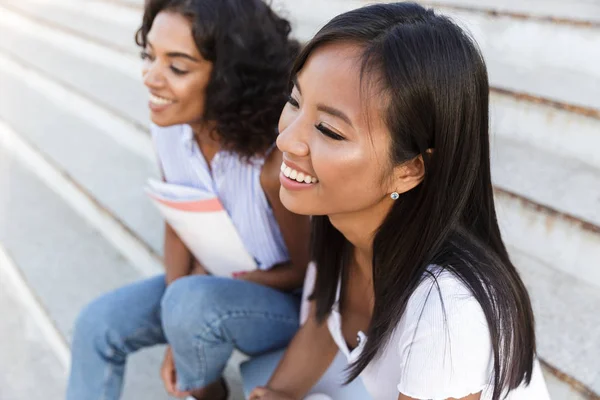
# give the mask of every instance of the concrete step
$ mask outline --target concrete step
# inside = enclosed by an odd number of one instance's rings
[[[162,253],[162,220],[157,211],[148,200],[143,190],[147,178],[158,176],[156,164],[151,155],[144,157],[140,154],[135,154],[101,131],[100,125],[94,125],[78,116],[87,114],[86,106],[80,107],[76,104],[69,103],[73,109],[65,110],[62,103],[58,102],[41,92],[38,87],[32,87],[35,83],[24,68],[8,68],[10,60],[6,60],[0,68],[0,86],[4,87],[0,95],[0,117],[32,143],[64,170],[97,201],[137,235],[156,253]],[[151,149],[147,134],[144,138],[148,149]],[[116,135],[128,135],[123,131],[114,131]],[[109,118],[118,118],[109,114]]]
[[[110,48],[53,28],[42,25],[9,10],[0,3],[0,51],[24,63],[34,65],[36,70],[45,74],[97,102],[110,111],[142,127],[147,127],[148,115],[147,104],[140,100],[147,94],[141,83],[141,62],[133,56],[119,53]],[[125,40],[133,40],[129,36]]]
[[[486,59],[492,86],[522,93],[526,93],[597,110],[600,110],[600,98],[596,95],[600,90],[600,72],[596,66],[600,60],[600,27],[553,23],[549,21],[526,19],[517,19],[509,16],[484,14],[480,12],[444,7],[436,7],[441,12],[452,17],[471,32],[479,44]],[[296,36],[303,40],[309,40],[323,24],[336,15],[370,3],[363,0],[339,0],[324,2],[316,0],[281,0],[275,2],[277,8],[292,21]]]
[[[582,393],[559,379],[546,368],[542,367],[542,371],[544,376],[549,393],[552,399],[557,400],[589,400],[590,397]]]
[[[600,116],[588,115],[578,112],[561,108],[556,104],[541,103],[507,93],[500,93],[495,91],[491,93],[491,130],[495,136],[524,143],[530,147],[551,153],[562,158],[568,158],[581,160],[600,171],[600,154],[597,150],[600,145]]]
[[[140,278],[140,274],[91,226],[86,223],[63,199],[36,176],[35,166],[31,165],[12,149],[8,149],[4,136],[0,144],[0,185],[3,189],[0,195],[0,241],[19,268],[21,274],[47,312],[49,318],[64,338],[70,339],[74,319],[81,308],[94,297],[111,289]],[[129,376],[124,399],[144,398],[151,400],[167,399],[160,381],[156,379],[162,351],[158,348],[140,352],[132,357],[128,368]],[[59,389],[65,386],[64,376],[53,376]],[[21,390],[12,381],[7,390]],[[35,362],[22,367],[31,370]],[[45,398],[59,399],[60,395]],[[4,320],[1,326],[7,330]]]
[[[34,175],[43,172],[6,136],[6,129],[3,125],[0,140],[2,148],[2,204],[0,219],[0,240],[10,253],[22,272],[26,280],[49,311],[59,330],[68,338],[78,308],[96,295],[116,286],[139,279],[140,275],[93,227],[88,224],[63,199],[64,192],[56,193],[45,185],[53,183],[42,176],[43,180]]]
[[[500,2],[495,0],[434,0],[432,1],[422,1],[423,4],[431,7],[442,6],[449,8],[472,10],[495,15],[505,13],[519,19],[529,18],[548,19],[556,20],[558,22],[576,24],[594,24],[600,22],[600,5],[592,0],[572,0],[568,1],[560,0],[504,0]],[[143,0],[104,0],[113,4],[117,4],[139,9],[143,9]],[[291,0],[274,0],[275,7]],[[362,1],[367,4],[370,2]]]
[[[118,1],[104,0],[87,0],[83,1],[75,0],[54,0],[51,5],[63,10],[68,10],[72,12],[82,13],[93,17],[98,20],[104,21],[110,24],[117,24],[131,32],[132,28],[141,23],[141,9],[125,3],[119,3]],[[47,0],[34,0],[43,4],[47,4]],[[140,7],[143,6],[143,1],[140,1]]]
[[[557,24],[550,21],[526,20],[517,20],[508,16],[484,15],[480,13],[448,9],[440,7],[440,11],[450,16],[470,30],[481,48],[487,64],[490,82],[492,86],[539,96],[561,102],[600,110],[600,100],[597,95],[600,90],[600,73],[594,64],[600,60],[600,51],[593,51],[600,48],[600,26],[594,27]]]
[[[139,9],[144,7],[144,0],[104,0],[111,3],[132,7],[131,8]]]
[[[493,182],[496,187],[522,196],[534,202],[580,219],[585,222],[600,228],[600,170],[580,160],[557,155],[532,146],[526,143],[497,136],[492,138],[491,149]]]
[[[0,246],[0,313],[2,317],[0,324],[0,354],[2,354],[2,363],[0,363],[0,398],[8,400],[26,400],[38,398],[59,399],[64,397],[65,381],[67,373],[66,357],[60,357],[60,352],[67,349],[60,338],[58,344],[52,342],[47,336],[58,336],[53,332],[54,328],[50,326],[50,333],[46,321],[40,321],[40,313],[35,309],[38,305],[34,296],[30,293],[19,272],[4,250]]]
[[[489,13],[504,13],[512,15],[516,18],[544,18],[557,20],[566,23],[576,24],[577,23],[600,23],[600,5],[598,2],[583,0],[504,0],[500,2],[496,0],[435,0],[428,3],[433,5],[474,10]]]
[[[510,250],[512,260],[518,268],[530,293],[536,317],[538,352],[545,362],[560,369],[564,374],[575,378],[579,386],[586,387],[583,394],[600,393],[600,322],[600,291],[598,287],[555,268],[518,249],[512,248]],[[553,399],[560,400],[565,398],[552,391]],[[595,268],[600,267],[596,262]]]
[[[500,225],[504,239],[507,243],[536,258],[548,265],[590,285],[600,288],[600,227],[598,223],[599,185],[600,175],[598,171],[581,162],[546,154],[540,150],[529,148],[525,145],[496,138],[494,142],[492,172],[496,190],[496,201]],[[547,332],[554,335],[560,332]]]
[[[79,35],[117,50],[135,56],[141,51],[134,41],[134,35],[141,21],[141,13],[126,7],[120,7],[114,4],[104,4],[96,2],[68,1],[55,1],[51,2],[35,0],[19,2],[2,0],[1,4],[6,8],[19,15],[25,16],[42,24]],[[127,37],[130,40],[122,40]]]

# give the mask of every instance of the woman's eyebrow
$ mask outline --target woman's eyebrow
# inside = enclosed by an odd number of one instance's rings
[[[324,112],[340,119],[353,128],[353,125],[349,117],[343,112],[337,108],[322,104],[318,104],[317,107],[318,110]],[[300,86],[298,82],[297,76],[292,78],[292,82],[295,86],[299,93],[302,94]]]
[[[166,53],[167,57],[174,58],[185,58],[194,62],[200,62],[200,60],[190,55],[183,52],[176,51],[172,52]],[[150,41],[147,41],[147,45],[151,48],[154,49],[154,47]]]
[[[170,52],[166,54],[166,56],[172,58],[185,58],[194,62],[201,62],[198,59],[185,53],[179,52]]]

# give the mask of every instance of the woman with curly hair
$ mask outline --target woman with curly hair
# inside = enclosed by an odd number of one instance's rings
[[[167,222],[164,246],[165,274],[123,287],[98,298],[83,310],[76,323],[72,346],[72,365],[67,396],[68,400],[116,399],[120,397],[127,356],[138,349],[159,344],[168,344],[160,375],[169,394],[179,397],[188,395],[200,399],[226,399],[228,392],[222,373],[234,347],[251,356],[285,346],[298,328],[299,297],[292,291],[301,287],[308,262],[309,219],[286,211],[279,198],[281,154],[274,146],[278,118],[287,98],[289,69],[299,46],[289,39],[290,25],[260,0],[148,0],[146,4],[142,25],[135,39],[142,49],[144,83],[149,90],[152,135],[164,180],[168,183],[210,191],[216,194],[231,218],[247,250],[256,261],[259,268],[231,279],[209,275]]]

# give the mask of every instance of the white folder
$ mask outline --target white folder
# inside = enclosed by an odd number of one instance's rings
[[[147,193],[166,221],[175,231],[191,252],[207,271],[214,275],[220,276],[231,277],[234,272],[247,272],[257,269],[256,262],[246,249],[229,215],[216,195],[212,192],[150,179],[146,188]]]

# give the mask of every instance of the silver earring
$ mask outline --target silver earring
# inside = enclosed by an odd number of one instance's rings
[[[392,192],[390,196],[392,200],[397,200],[399,197],[399,193],[397,192]]]

